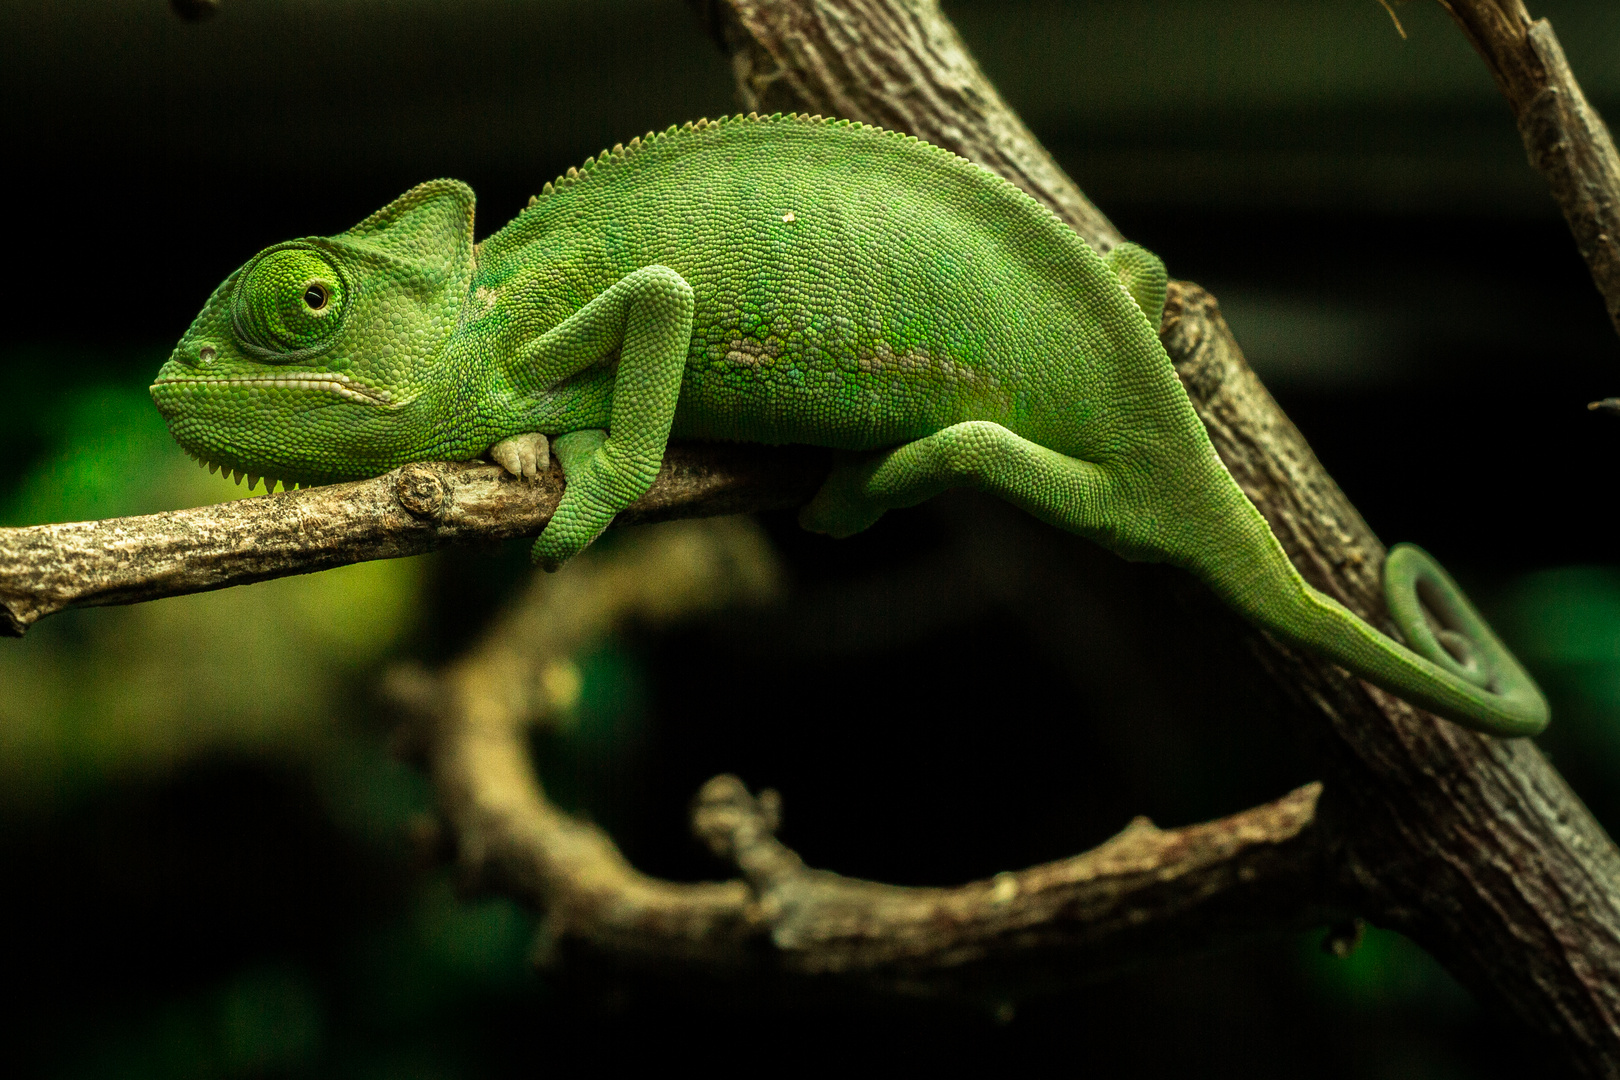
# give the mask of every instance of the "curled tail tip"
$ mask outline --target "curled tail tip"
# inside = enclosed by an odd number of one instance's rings
[[[1391,549],[1384,565],[1385,602],[1408,649],[1464,684],[1469,700],[1465,707],[1424,705],[1471,730],[1506,737],[1529,737],[1544,731],[1550,721],[1550,709],[1543,692],[1436,559],[1418,545],[1402,542]]]

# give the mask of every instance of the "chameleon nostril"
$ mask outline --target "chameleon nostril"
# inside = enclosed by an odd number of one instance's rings
[[[198,359],[202,364],[210,363],[216,358],[216,351],[214,347],[204,345],[198,352]]]

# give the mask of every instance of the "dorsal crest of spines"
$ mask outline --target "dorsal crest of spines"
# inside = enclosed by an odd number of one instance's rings
[[[583,182],[592,174],[632,157],[648,146],[667,139],[724,125],[794,123],[846,128],[858,131],[874,131],[882,135],[923,149],[979,170],[989,181],[1029,195],[1004,175],[912,134],[902,133],[857,121],[804,113],[776,113],[763,116],[755,112],[711,119],[703,119],[669,127],[661,132],[651,131],[624,144],[616,144],[544,186],[539,194],[531,196],[525,210],[533,209],[555,191]],[[1053,220],[1068,225],[1053,208],[1037,199],[1036,204]]]
[[[583,182],[592,174],[604,166],[610,166],[631,157],[648,146],[675,137],[729,124],[761,124],[784,123],[814,124],[858,130],[872,130],[907,142],[929,146],[952,157],[959,156],[910,135],[894,132],[861,122],[804,113],[777,113],[763,116],[756,112],[712,119],[703,119],[670,126],[661,132],[651,131],[626,143],[617,144],[593,157],[588,157],[579,167],[572,167],[553,181],[545,184],[539,193],[530,197],[526,208],[533,208],[555,191]]]

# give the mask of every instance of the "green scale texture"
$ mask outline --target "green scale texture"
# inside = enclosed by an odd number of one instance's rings
[[[700,122],[616,147],[548,186],[514,222],[475,247],[472,191],[454,180],[425,183],[341,236],[293,241],[266,250],[221,285],[161,371],[152,394],[175,436],[194,457],[231,470],[306,483],[368,476],[416,459],[478,457],[502,441],[539,432],[550,437],[568,482],[561,505],[536,544],[536,559],[554,567],[586,545],[653,482],[669,436],[824,445],[848,452],[801,519],[807,527],[841,536],[955,485],[977,486],[1132,559],[1167,561],[1193,572],[1247,619],[1411,701],[1485,732],[1532,735],[1546,724],[1546,705],[1536,686],[1435,562],[1415,547],[1397,548],[1385,570],[1391,609],[1408,649],[1305,583],[1218,458],[1156,335],[1166,286],[1162,264],[1132,244],[1100,256],[1050,211],[990,171],[916,139],[849,122],[780,115]]]

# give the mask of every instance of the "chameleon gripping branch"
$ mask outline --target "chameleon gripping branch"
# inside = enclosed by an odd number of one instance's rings
[[[419,554],[452,544],[484,543],[533,534],[548,522],[564,488],[558,467],[531,481],[520,481],[493,464],[436,462],[409,465],[370,480],[312,488],[179,511],[98,521],[0,529],[0,634],[20,637],[35,620],[68,607],[132,603],[312,572],[359,561]],[[672,447],[652,488],[620,518],[624,524],[799,505],[806,501],[825,477],[830,456],[811,448],[689,444]]]
[[[1620,851],[1536,748],[1525,740],[1501,742],[1452,731],[1333,668],[1225,620],[1207,632],[1247,635],[1262,666],[1301,700],[1300,721],[1319,747],[1325,772],[1324,818],[1336,823],[1340,878],[1363,915],[1408,934],[1439,959],[1488,1006],[1509,1014],[1548,1040],[1549,1051],[1582,1076],[1620,1077]],[[877,123],[918,136],[997,170],[1051,208],[1101,251],[1115,246],[1120,234],[1073,184],[996,92],[934,0],[692,0],[733,65],[743,109],[813,111]],[[1195,285],[1172,281],[1160,336],[1219,455],[1307,580],[1366,618],[1380,619],[1379,575],[1386,551],[1252,372],[1211,296]]]

